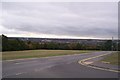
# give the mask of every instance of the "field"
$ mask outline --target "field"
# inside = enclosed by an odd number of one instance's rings
[[[110,55],[105,57],[102,61],[106,62],[110,62],[108,63],[115,65],[120,65],[120,61],[118,61],[118,59],[120,56],[120,52],[116,52]]]
[[[2,60],[9,60],[16,59],[29,58],[34,58],[45,57],[52,56],[65,55],[78,54],[90,52],[92,52],[92,51],[78,50],[28,50],[24,51],[16,51],[2,52]]]

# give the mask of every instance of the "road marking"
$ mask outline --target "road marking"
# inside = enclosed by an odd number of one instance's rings
[[[21,64],[28,63],[35,62],[39,62],[37,61],[31,61],[27,62],[18,62],[14,64]]]
[[[16,75],[20,75],[28,72],[20,72],[15,74]]]
[[[101,57],[112,53],[107,53],[105,54],[104,54],[92,57],[88,58],[78,61],[79,64],[92,68],[102,70],[114,72],[118,72],[116,73],[120,72],[120,71],[111,69],[108,69],[97,67],[85,64],[85,61],[96,58]]]
[[[99,68],[100,67],[91,66],[87,66],[95,69],[97,69],[107,71],[109,71],[119,73],[120,71],[115,70],[111,69]]]
[[[94,62],[83,62],[86,64],[92,64]]]
[[[23,73],[18,73],[14,75],[19,75]]]
[[[56,65],[50,65],[42,68],[36,69],[33,70],[36,72],[38,72],[44,69],[46,69],[54,67]]]
[[[36,59],[40,59],[38,58],[23,58],[25,59],[20,59],[8,60],[2,60],[5,61],[10,61],[8,62],[13,61],[19,60],[17,61],[25,60],[29,60]]]
[[[15,76],[20,75],[28,72],[17,72],[19,73],[15,73],[7,74],[3,74],[2,77],[6,78],[7,77],[13,76],[17,75]]]

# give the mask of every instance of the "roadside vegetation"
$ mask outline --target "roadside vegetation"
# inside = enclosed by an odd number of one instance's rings
[[[9,60],[16,59],[29,58],[34,58],[45,57],[52,56],[65,55],[77,54],[88,53],[93,51],[78,50],[27,50],[25,51],[13,51],[3,52],[2,55],[2,60]]]
[[[41,50],[39,49],[54,50],[100,50],[109,51],[113,49],[111,49],[112,43],[112,41],[111,40],[107,40],[104,42],[99,43],[95,44],[91,43],[80,43],[76,42],[68,43],[64,42],[66,43],[54,42],[50,41],[52,42],[38,42],[27,40],[26,41],[18,39],[19,38],[9,39],[7,36],[3,35],[1,36],[0,37],[2,37],[2,51],[14,51],[29,50],[34,50],[38,49]],[[113,43],[113,48],[114,46],[113,50],[116,50],[116,43]]]
[[[120,58],[120,52],[116,52],[112,53],[112,54],[105,57],[102,61],[105,62],[109,62],[111,64],[116,65],[120,65],[119,56]]]

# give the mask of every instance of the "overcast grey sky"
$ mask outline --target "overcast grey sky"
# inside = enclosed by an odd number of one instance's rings
[[[2,24],[0,24],[0,28],[1,28],[0,32],[1,34],[5,34],[8,36],[14,36],[18,37],[22,36],[27,37],[39,37],[65,38],[106,38],[117,37],[118,31],[118,7],[117,3],[113,2],[69,2],[30,2],[32,3],[26,2],[6,2],[2,3]]]

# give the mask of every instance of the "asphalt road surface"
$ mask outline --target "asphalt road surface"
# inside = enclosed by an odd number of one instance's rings
[[[45,58],[29,59],[21,60],[7,61],[3,61],[2,65],[3,69],[3,70],[2,74],[3,78],[118,78],[118,73],[106,71],[100,70],[95,69],[78,64],[78,61],[83,59],[99,55],[107,53],[111,53],[109,52],[104,51],[102,52],[93,52],[89,54],[83,54],[71,55],[67,55],[55,57],[56,56],[52,57]]]

